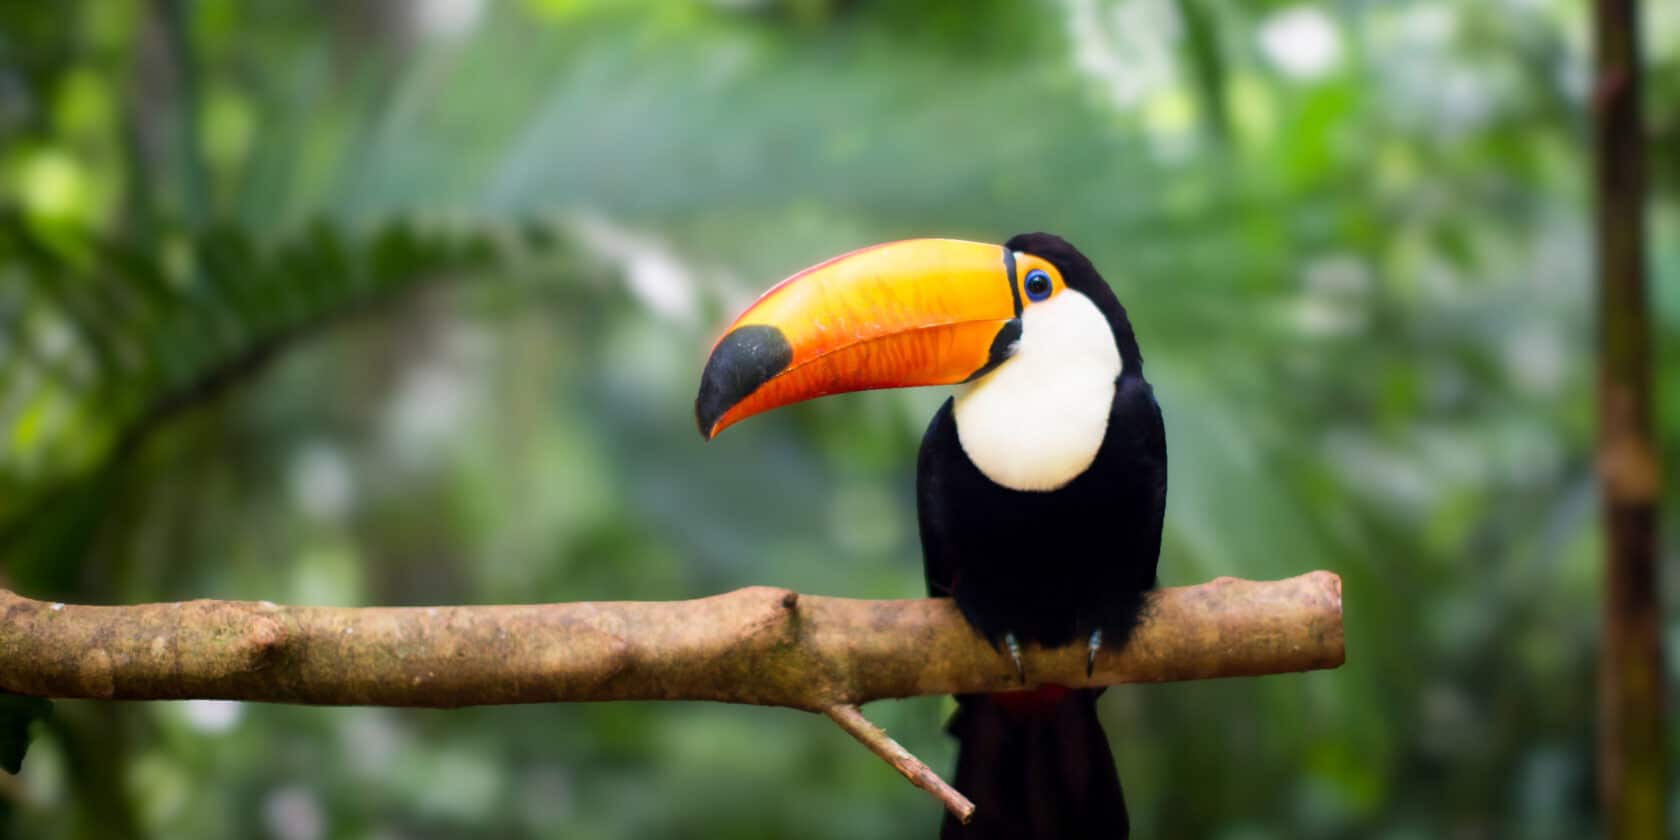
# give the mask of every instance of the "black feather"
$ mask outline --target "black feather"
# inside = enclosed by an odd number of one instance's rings
[[[1064,240],[1047,233],[1013,237],[1006,247],[1047,259],[1060,270],[1068,286],[1088,296],[1109,319],[1122,360],[1104,441],[1089,468],[1064,486],[1051,492],[1017,491],[991,482],[962,450],[951,400],[942,405],[925,434],[918,461],[918,512],[928,589],[931,595],[953,597],[969,624],[995,646],[1010,632],[1021,642],[1053,647],[1084,641],[1099,627],[1108,650],[1126,645],[1154,588],[1166,499],[1167,464],[1164,425],[1125,309],[1089,261]],[[974,824],[966,827],[948,819],[946,837],[1048,837],[1125,836],[1126,812],[1119,780],[1094,708],[1099,691],[1073,691],[1053,705],[1023,716],[985,695],[962,696],[950,730],[960,741],[958,784],[978,805]]]

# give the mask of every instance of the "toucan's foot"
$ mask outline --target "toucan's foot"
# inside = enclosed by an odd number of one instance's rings
[[[1008,651],[1015,665],[1020,683],[1024,686],[1026,682],[1026,673],[1019,643],[1013,632],[1005,634],[1004,640]]]
[[[1094,674],[1094,665],[1097,654],[1101,647],[1103,631],[1100,627],[1092,631],[1089,638],[1088,645],[1087,678]]]

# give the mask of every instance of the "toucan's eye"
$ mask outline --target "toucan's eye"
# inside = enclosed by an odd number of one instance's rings
[[[1033,301],[1041,301],[1049,297],[1052,287],[1052,283],[1047,273],[1043,270],[1035,269],[1028,272],[1025,278],[1024,287],[1028,298]]]

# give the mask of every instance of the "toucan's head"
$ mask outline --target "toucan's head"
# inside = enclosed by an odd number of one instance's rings
[[[978,382],[1033,357],[1035,368],[1065,366],[1109,377],[1141,374],[1142,361],[1125,310],[1087,258],[1060,237],[1045,232],[1017,235],[1003,245],[941,239],[904,240],[861,249],[809,268],[774,286],[743,312],[716,343],[705,367],[695,408],[700,431],[706,439],[750,415],[818,396],[869,389]]]

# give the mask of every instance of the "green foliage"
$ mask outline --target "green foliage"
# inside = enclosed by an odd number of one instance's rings
[[[922,427],[942,393],[874,393],[798,406],[699,443],[689,404],[706,344],[732,309],[779,276],[866,242],[921,234],[998,240],[1027,228],[1062,232],[1094,258],[1130,309],[1167,416],[1172,468],[1164,584],[1335,569],[1346,581],[1350,665],[1332,674],[1113,690],[1103,701],[1141,836],[1583,836],[1591,824],[1591,678],[1598,598],[1592,481],[1583,15],[1557,4],[1103,2],[661,4],[655,9],[611,1],[292,5],[203,2],[10,4],[0,17],[0,582],[36,596],[96,601],[210,597],[377,604],[690,597],[754,583],[866,598],[920,593],[909,470]],[[939,818],[925,798],[822,721],[789,712],[660,704],[435,712],[62,702],[9,803],[18,834],[45,838],[120,826],[156,835],[926,836]],[[1679,254],[1674,163],[1654,156],[1653,264],[1661,336],[1680,337]],[[1653,150],[1680,127],[1680,19],[1648,3]],[[936,767],[950,763],[937,700],[872,707],[870,714]],[[1680,389],[1665,389],[1666,449],[1680,452]],[[1659,382],[1675,378],[1680,340],[1660,340]]]
[[[419,230],[401,219],[363,235],[346,237],[336,225],[320,219],[275,243],[260,243],[239,227],[217,224],[200,233],[164,234],[165,242],[105,241],[87,231],[58,229],[48,239],[27,216],[0,217],[0,259],[11,261],[24,283],[6,297],[16,325],[11,346],[18,357],[4,369],[19,400],[0,475],[0,489],[11,495],[35,486],[37,503],[20,505],[0,520],[0,540],[17,545],[17,555],[47,559],[78,553],[76,537],[96,514],[84,500],[108,495],[111,482],[147,436],[179,414],[253,376],[294,344],[347,317],[360,314],[422,284],[488,268],[494,251],[482,234]],[[73,566],[40,569],[19,558],[11,570],[20,579],[53,594],[65,587]],[[54,333],[73,335],[69,345],[51,349]]]

